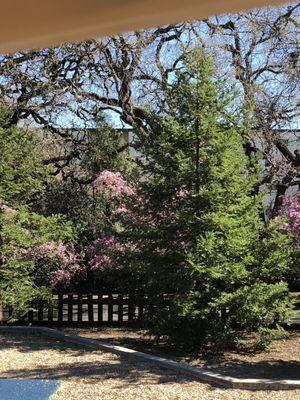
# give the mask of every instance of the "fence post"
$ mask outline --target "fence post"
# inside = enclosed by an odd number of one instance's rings
[[[78,294],[78,323],[82,323],[82,294]]]
[[[63,320],[63,296],[62,294],[58,294],[58,322],[62,322]]]
[[[102,299],[102,295],[99,295],[98,293],[98,303],[97,301],[98,307],[98,323],[102,323],[103,321],[103,314]]]
[[[108,321],[109,323],[113,322],[113,297],[110,293],[108,296]]]
[[[48,322],[52,322],[53,320],[53,302],[52,304],[53,298],[52,296],[52,300],[51,302],[48,303],[48,314],[47,319],[48,317]]]
[[[138,307],[138,319],[141,320],[143,319],[144,313],[144,305],[142,300],[141,302],[139,298]]]
[[[68,294],[68,322],[72,322],[73,320],[73,294]]]
[[[33,312],[31,309],[28,313],[28,323],[33,323]]]
[[[88,303],[88,321],[89,323],[94,322],[93,304],[93,297],[92,295],[88,295],[87,297]]]
[[[123,296],[124,295],[120,294],[118,296],[118,321],[119,323],[123,322]]]
[[[128,299],[128,322],[133,322],[134,318],[134,306],[133,301],[131,296],[129,294]]]

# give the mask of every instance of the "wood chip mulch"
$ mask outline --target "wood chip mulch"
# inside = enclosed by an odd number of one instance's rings
[[[50,400],[163,400],[295,400],[300,398],[300,390],[286,391],[251,391],[226,389],[197,381],[183,374],[177,374],[172,371],[160,368],[146,362],[104,352],[86,349],[38,336],[0,334],[0,376],[14,378],[36,378],[57,379],[61,381],[60,387]]]
[[[184,361],[196,365],[202,366],[220,373],[241,378],[272,379],[300,379],[300,331],[291,331],[287,337],[275,340],[269,349],[260,352],[256,352],[250,347],[245,347],[243,351],[229,350],[216,354],[210,352],[202,353],[193,352],[191,353],[184,353],[162,344],[159,345],[155,344],[154,338],[147,335],[145,331],[141,329],[131,328],[113,328],[103,327],[101,328],[66,328],[65,331],[85,337],[107,341],[111,343],[150,353],[179,361]]]

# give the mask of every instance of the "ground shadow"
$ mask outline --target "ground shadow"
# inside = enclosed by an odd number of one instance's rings
[[[106,380],[114,379],[119,382],[122,381],[122,387],[127,384],[135,384],[142,381],[145,382],[160,384],[174,382],[184,382],[195,381],[195,378],[186,374],[182,374],[156,365],[150,362],[145,362],[132,356],[112,355],[108,352],[87,348],[38,336],[4,335],[0,335],[0,350],[16,349],[20,352],[27,354],[47,350],[51,350],[54,358],[56,352],[69,354],[67,362],[59,362],[54,366],[43,363],[43,358],[41,357],[38,367],[10,368],[1,373],[2,377],[37,379],[53,379],[57,380],[82,379],[87,383],[93,383]],[[93,357],[94,355],[95,360],[87,361],[83,361],[80,357],[85,355]],[[104,354],[103,358],[97,360],[98,354]]]
[[[105,352],[103,358],[97,360],[97,355],[103,353],[99,350],[90,349],[37,335],[30,335],[24,336],[16,335],[0,335],[0,351],[15,348],[20,352],[28,353],[51,350],[55,358],[55,352],[68,354],[67,362],[58,362],[55,366],[44,364],[42,357],[38,367],[11,368],[3,373],[3,377],[64,380],[73,379],[80,379],[87,383],[93,383],[101,381],[115,380],[114,384],[123,388],[127,385],[143,383],[147,382],[152,384],[183,383],[198,380],[203,381],[187,374],[163,368],[151,362],[147,362],[130,356],[115,355]],[[228,375],[245,378],[286,379],[299,379],[300,363],[296,361],[269,361],[253,362],[226,360],[215,365],[210,362],[205,362],[204,367]],[[91,355],[91,360],[83,361],[79,356]],[[211,390],[221,387],[215,384],[210,384]]]
[[[93,339],[101,338],[101,334],[104,335],[105,341],[117,345],[119,345],[161,356],[179,361],[183,361],[194,364],[198,362],[202,366],[213,371],[238,378],[273,379],[300,379],[300,363],[297,359],[283,360],[277,355],[270,357],[265,350],[265,360],[259,360],[254,357],[262,352],[248,347],[235,351],[215,353],[208,349],[201,352],[193,351],[189,352],[185,351],[181,351],[170,345],[158,344],[147,334],[142,335],[140,330],[136,338],[134,335],[137,329],[115,330],[91,328],[89,337]],[[80,336],[83,331],[85,338],[89,335],[86,335],[87,329],[65,329]],[[290,339],[297,338],[296,333],[291,332]],[[242,360],[240,355],[247,356],[248,360]]]
[[[232,376],[237,378],[250,379],[258,379],[293,380],[300,380],[300,362],[293,360],[289,361],[279,360],[275,361],[271,360],[258,361],[254,362],[235,360],[221,362],[212,365],[211,363],[207,362],[203,363],[205,368],[228,376]]]

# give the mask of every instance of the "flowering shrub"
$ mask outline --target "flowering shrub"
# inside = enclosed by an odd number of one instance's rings
[[[121,173],[105,170],[97,177],[93,183],[94,188],[95,188],[105,195],[110,200],[123,198],[121,197],[125,196],[129,196],[134,194],[134,190],[129,186],[124,178]]]
[[[284,196],[282,204],[282,211],[283,215],[285,215],[287,219],[286,226],[287,231],[291,233],[296,239],[298,242],[300,239],[300,205],[298,200],[295,196],[291,197],[289,196]]]
[[[71,247],[67,248],[67,246],[61,242],[57,244],[53,242],[47,242],[41,245],[29,248],[22,252],[21,257],[26,260],[34,261],[37,271],[37,276],[46,275],[42,277],[47,280],[50,287],[55,288],[68,287],[76,277],[84,277],[85,273],[85,269],[78,263],[78,255],[76,255]]]
[[[121,205],[115,210],[115,214],[124,215],[132,215],[132,212],[123,204]]]
[[[284,196],[282,201],[281,214],[286,218],[285,226],[286,230],[293,236],[292,257],[292,261],[290,265],[289,273],[287,275],[287,281],[288,279],[290,289],[294,291],[300,291],[300,262],[299,264],[300,256],[300,206],[299,201],[296,196]]]
[[[104,271],[110,269],[121,269],[125,265],[120,260],[120,258],[124,258],[125,252],[135,250],[135,246],[132,242],[127,242],[121,243],[114,235],[110,235],[94,241],[93,240],[92,244],[86,247],[86,251],[90,259],[89,263],[91,270],[98,271]]]
[[[27,207],[19,207],[14,210],[2,204],[0,213],[1,239],[0,250],[2,263],[0,270],[0,296],[4,306],[12,308],[13,314],[12,319],[16,319],[30,310],[34,302],[51,299],[51,289],[69,285],[72,279],[82,273],[78,257],[74,252],[72,245],[67,246],[63,243],[72,243],[76,241],[76,233],[72,224],[59,215],[52,215],[47,217],[29,211]]]

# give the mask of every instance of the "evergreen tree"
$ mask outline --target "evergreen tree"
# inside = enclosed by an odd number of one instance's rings
[[[272,329],[287,318],[289,305],[288,289],[283,280],[288,267],[290,238],[281,231],[281,227],[274,222],[266,227],[262,219],[261,195],[253,195],[259,172],[256,161],[247,159],[243,148],[241,122],[231,108],[232,91],[213,78],[213,63],[200,48],[186,55],[180,72],[173,83],[169,94],[170,114],[163,118],[154,117],[152,134],[139,143],[143,155],[142,168],[146,176],[141,193],[144,198],[139,223],[131,230],[138,235],[140,254],[134,261],[145,276],[145,291],[156,305],[149,312],[150,329],[159,336],[164,335],[179,343],[197,345],[210,342],[223,345],[239,338],[242,331],[260,331],[262,340],[272,335]],[[168,303],[161,297],[162,293],[171,293]]]
[[[47,178],[47,174],[42,164],[42,160],[38,150],[39,137],[32,131],[25,131],[15,126],[7,128],[7,122],[9,119],[9,111],[3,107],[0,110],[0,146],[1,150],[0,167],[0,203],[12,206],[20,204],[31,204],[36,195],[43,192]]]

